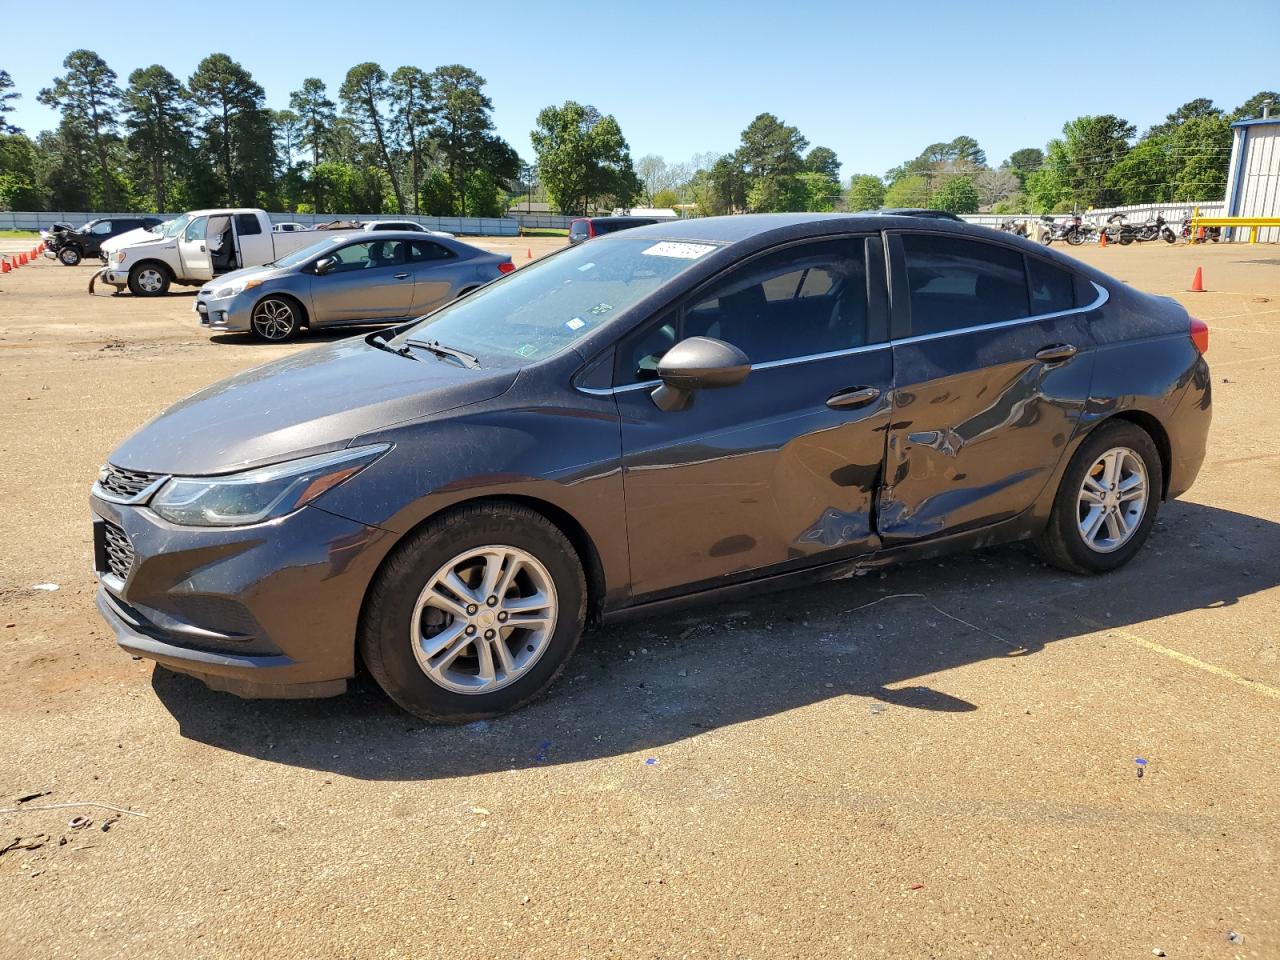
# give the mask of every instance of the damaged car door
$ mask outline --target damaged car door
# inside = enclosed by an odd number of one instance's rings
[[[872,514],[882,466],[893,374],[888,336],[886,279],[882,242],[878,235],[801,242],[768,251],[727,271],[618,343],[613,390],[621,417],[625,500],[633,595],[648,595],[774,568],[799,567],[869,552],[877,545]],[[749,374],[734,387],[696,390],[682,409],[660,409],[654,395],[659,361],[674,345],[695,337],[722,341],[743,352],[750,364]]]
[[[1093,358],[1088,312],[1101,304],[1102,290],[1059,264],[1002,244],[945,234],[903,232],[889,235],[893,290],[893,360],[896,383],[878,528],[885,545],[973,529],[1013,517],[1029,507],[1048,482],[1078,426],[1089,395]]]

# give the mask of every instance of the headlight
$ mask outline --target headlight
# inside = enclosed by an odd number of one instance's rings
[[[151,500],[151,509],[165,519],[176,524],[203,526],[234,526],[252,524],[282,516],[299,508],[363,470],[391,448],[391,444],[377,444],[308,457],[230,475],[202,478],[171,478]]]
[[[214,294],[214,299],[225,299],[240,294],[246,290],[255,288],[263,283],[262,279],[254,278],[245,280],[238,281],[217,290]]]
[[[122,249],[114,253],[112,259],[114,259],[116,263],[121,263],[125,260],[127,255],[125,250]]]

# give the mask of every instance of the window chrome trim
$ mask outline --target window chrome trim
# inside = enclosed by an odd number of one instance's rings
[[[936,333],[924,334],[841,350],[752,364],[751,370],[768,369],[874,351],[892,347],[988,330],[1002,329],[1013,326],[1091,312],[1107,304],[1110,295],[1108,289],[1093,281],[1089,281],[1098,294],[1097,298],[1086,306],[987,324],[982,324]],[[659,380],[655,380],[606,388],[592,388],[577,386],[577,391],[594,396],[609,396],[641,389],[651,389],[661,384]]]
[[[1053,319],[1091,312],[1103,306],[1109,299],[1109,290],[1093,281],[1089,281],[1098,293],[1098,297],[1091,304],[1081,307],[986,324],[982,324],[934,333],[916,335],[889,341],[894,345],[905,345],[987,330],[1001,329],[1023,324]]]
[[[835,358],[890,348],[892,344],[890,340],[846,349],[758,363],[751,365],[751,371],[787,366],[801,363]],[[576,387],[580,392],[596,396],[608,396],[645,388],[651,389],[661,385],[661,381],[657,379],[610,388],[600,388]]]

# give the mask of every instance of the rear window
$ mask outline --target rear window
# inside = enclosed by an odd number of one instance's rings
[[[260,222],[257,216],[253,214],[243,214],[235,214],[236,227],[237,233],[242,236],[259,234],[262,232]]]
[[[589,233],[589,227],[587,222],[582,220],[578,220],[571,223],[570,228],[570,236],[587,236]]]
[[[928,234],[907,234],[902,237],[910,294],[912,335],[924,335],[1021,318],[1029,316],[1028,289],[1022,254],[1003,246],[958,237]]]
[[[1031,300],[1031,311],[1033,315],[1053,313],[1072,309],[1076,306],[1073,274],[1032,256],[1027,256],[1027,263]]]

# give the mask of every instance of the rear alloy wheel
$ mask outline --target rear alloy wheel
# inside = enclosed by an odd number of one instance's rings
[[[360,649],[366,666],[385,692],[405,710],[432,721],[468,722],[514,710],[546,691],[563,669],[581,637],[586,611],[586,581],[575,550],[561,531],[540,514],[516,504],[484,503],[452,510],[432,520],[398,547],[375,580],[361,620]]]
[[[170,278],[165,268],[153,263],[139,265],[131,270],[128,279],[128,285],[131,292],[137,296],[161,296],[168,292],[170,285]]]
[[[1143,545],[1155,520],[1163,487],[1162,464],[1152,438],[1137,425],[1124,421],[1113,421],[1096,429],[1080,446],[1064,474],[1047,527],[1035,544],[1043,559],[1063,569],[1080,573],[1100,573],[1113,570],[1127,562]]]
[[[254,308],[251,316],[251,331],[261,340],[269,342],[284,342],[293,338],[297,333],[300,326],[300,321],[297,307],[287,299],[276,297],[268,297],[259,302]]]
[[[78,265],[82,259],[80,251],[74,247],[64,246],[58,252],[58,259],[64,265],[73,267]]]

